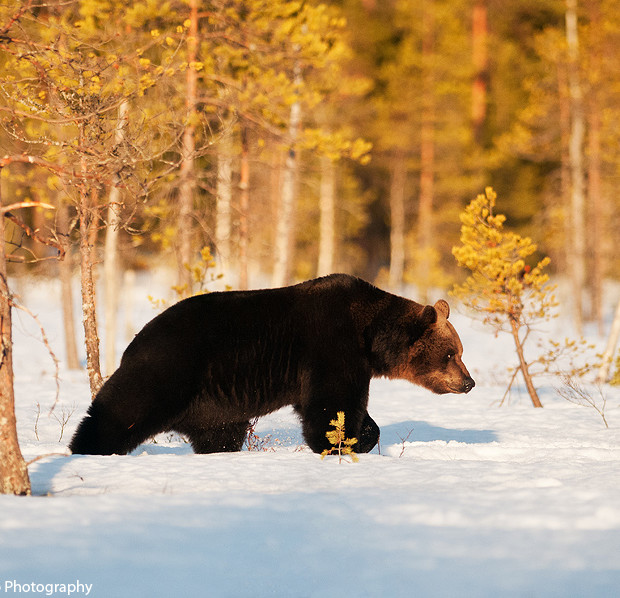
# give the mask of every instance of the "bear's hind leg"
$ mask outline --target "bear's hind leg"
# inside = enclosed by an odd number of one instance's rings
[[[233,452],[240,451],[246,438],[250,423],[246,421],[244,422],[224,422],[214,425],[201,425],[200,422],[189,422],[185,421],[180,425],[175,426],[175,430],[187,437],[190,442],[195,453],[204,454],[222,452]]]

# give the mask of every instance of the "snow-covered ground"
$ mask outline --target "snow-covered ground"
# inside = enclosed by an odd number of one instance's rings
[[[338,463],[337,457],[322,459],[305,448],[293,411],[283,410],[261,420],[257,429],[266,450],[229,454],[195,455],[181,439],[164,435],[128,456],[50,456],[30,465],[34,498],[0,496],[0,594],[85,595],[100,597],[326,597],[502,597],[507,596],[620,597],[620,391],[605,386],[607,429],[594,409],[572,404],[557,396],[551,385],[542,390],[543,409],[533,409],[525,392],[516,390],[508,404],[500,407],[506,366],[516,361],[510,338],[496,338],[463,315],[451,316],[464,342],[464,360],[478,384],[468,396],[437,396],[404,382],[377,380],[372,383],[369,411],[382,429],[380,451],[361,456],[358,463]],[[15,312],[14,325],[17,415],[21,447],[27,461],[45,453],[61,453],[90,402],[85,373],[60,370],[60,401],[50,416],[56,393],[53,364],[37,335],[37,327],[25,313]],[[58,290],[51,282],[23,281],[15,285],[25,304],[40,317],[56,355],[63,357]],[[159,292],[143,282],[136,287],[133,322],[138,327],[155,314],[145,297]]]

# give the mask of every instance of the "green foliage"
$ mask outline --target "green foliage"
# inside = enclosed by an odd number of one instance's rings
[[[466,306],[482,316],[483,320],[499,329],[512,321],[519,326],[551,318],[551,310],[557,303],[553,294],[554,285],[548,284],[549,278],[544,269],[549,263],[547,256],[531,267],[527,260],[537,251],[537,246],[528,238],[504,229],[505,215],[495,213],[496,194],[490,186],[470,203],[461,215],[461,245],[453,248],[452,252],[459,265],[469,270],[470,274],[462,285],[455,285],[452,294],[462,300]]]
[[[353,450],[352,446],[357,443],[357,438],[346,439],[345,428],[345,413],[340,410],[337,414],[337,419],[330,421],[330,425],[335,429],[326,432],[326,437],[333,446],[331,449],[325,449],[321,455],[321,459],[330,454],[337,454],[339,459],[340,464],[344,457],[349,455],[354,463],[359,459]]]

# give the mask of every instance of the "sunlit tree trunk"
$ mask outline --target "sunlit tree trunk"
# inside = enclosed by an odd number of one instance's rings
[[[397,290],[402,286],[405,260],[405,204],[406,182],[406,158],[402,150],[397,150],[392,162],[392,167],[390,191],[390,256],[389,285],[391,289]]]
[[[421,294],[421,300],[425,302],[428,289],[430,258],[429,253],[432,247],[433,229],[433,207],[435,164],[435,117],[434,72],[433,60],[434,49],[435,27],[432,2],[429,2],[424,13],[422,49],[423,75],[422,104],[422,121],[420,135],[420,152],[421,158],[419,207],[418,211],[417,234],[417,249],[415,273],[417,284]]]
[[[4,239],[5,235],[4,212],[0,211],[0,494],[29,495],[31,491],[30,482],[26,465],[19,446],[16,426],[13,378],[12,343],[11,300],[7,277],[6,259]],[[2,202],[0,197],[0,207]]]
[[[472,90],[472,120],[474,131],[474,136],[477,142],[481,144],[484,124],[486,119],[487,99],[488,58],[487,53],[487,38],[488,34],[487,23],[487,9],[486,0],[476,0],[473,7],[472,20],[472,59],[474,70],[474,80]]]
[[[79,185],[78,211],[80,230],[80,245],[81,287],[83,322],[85,337],[86,363],[91,395],[93,399],[103,383],[100,366],[100,345],[97,326],[96,307],[96,293],[93,269],[98,209],[96,203],[96,192],[89,188],[87,182],[87,166],[84,157],[81,161],[81,170],[83,177]],[[80,136],[80,143],[82,147],[86,147],[86,140],[84,125],[81,125]]]
[[[512,334],[519,360],[521,372],[529,395],[534,407],[541,408],[542,404],[533,383],[527,362],[525,358],[523,347],[519,334],[519,327],[514,319],[511,318],[510,321]]]
[[[334,264],[335,238],[335,169],[333,160],[327,156],[321,156],[321,176],[319,206],[320,210],[319,235],[319,250],[318,267],[317,272],[319,276],[324,276],[333,272]]]
[[[188,66],[186,70],[186,120],[182,138],[179,195],[178,237],[179,241],[178,250],[178,285],[184,295],[191,295],[192,281],[190,267],[192,263],[193,215],[195,180],[194,162],[195,150],[195,126],[194,122],[197,98],[197,83],[198,75],[196,69],[192,65],[196,62],[198,42],[198,0],[189,0],[190,13],[187,43],[187,58]]]
[[[605,383],[609,378],[609,374],[617,344],[620,337],[620,300],[616,307],[615,313],[606,348],[603,354],[597,377],[597,382],[601,384]]]
[[[292,268],[295,233],[295,208],[297,192],[297,182],[298,160],[297,151],[295,145],[297,141],[301,119],[301,104],[297,101],[291,106],[288,131],[289,145],[282,175],[279,206],[277,216],[275,247],[275,261],[273,275],[273,287],[285,286],[289,281]],[[296,80],[300,80],[300,75],[297,75]]]
[[[571,113],[571,133],[569,145],[569,152],[571,171],[571,253],[568,260],[571,272],[573,291],[575,327],[581,332],[583,324],[583,304],[582,297],[585,281],[585,201],[583,161],[583,144],[585,133],[585,123],[582,88],[579,70],[579,46],[577,12],[577,0],[566,0],[566,34],[569,57],[569,82]]]
[[[561,165],[560,166],[560,196],[564,219],[563,249],[561,261],[558,265],[559,270],[565,272],[569,269],[567,262],[570,256],[571,230],[570,220],[571,188],[571,171],[569,150],[571,129],[570,99],[569,99],[567,71],[563,63],[559,63],[557,68],[558,82],[559,112]]]
[[[249,215],[250,173],[249,150],[248,133],[245,127],[241,130],[241,153],[240,176],[239,187],[240,191],[239,202],[239,285],[240,289],[247,289],[249,284],[248,273],[248,265],[249,257],[248,253],[249,239],[248,219]]]
[[[589,237],[591,246],[590,278],[591,318],[598,323],[599,333],[603,333],[603,323],[602,302],[604,269],[602,248],[603,240],[603,230],[602,223],[604,208],[604,202],[601,178],[601,110],[600,105],[599,82],[602,72],[602,50],[598,41],[600,36],[594,35],[591,49],[589,76],[591,81],[588,96],[588,190],[588,195]],[[600,31],[602,27],[600,9],[598,2],[590,2],[589,7],[590,21],[592,30],[596,32]]]
[[[217,170],[216,211],[215,245],[220,270],[225,270],[230,264],[231,255],[232,207],[232,172],[233,144],[232,131],[228,130],[222,134],[219,146]]]
[[[109,203],[107,213],[107,222],[104,249],[104,281],[105,295],[104,299],[105,311],[105,370],[108,376],[116,369],[116,355],[115,351],[117,324],[118,298],[120,276],[118,254],[118,241],[120,229],[120,189],[117,181],[113,181],[109,196]],[[123,142],[128,106],[128,101],[120,103],[118,121],[115,134],[115,142],[118,146]]]
[[[59,199],[57,211],[57,219],[56,226],[57,232],[65,251],[64,258],[58,263],[61,288],[61,297],[65,343],[66,359],[66,364],[69,369],[80,369],[76,339],[75,316],[72,287],[73,269],[73,261],[70,249],[70,228],[67,204]]]

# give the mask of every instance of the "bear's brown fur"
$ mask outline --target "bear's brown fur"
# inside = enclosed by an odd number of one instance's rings
[[[378,443],[379,429],[366,410],[371,377],[403,378],[438,393],[467,393],[475,384],[461,360],[463,347],[457,333],[448,320],[449,308],[445,300],[428,307],[385,292],[359,279],[345,275],[333,275],[289,287],[254,291],[213,293],[189,298],[174,305],[148,323],[127,348],[120,365],[99,392],[70,442],[72,452],[94,454],[126,453],[157,432],[174,430],[186,435],[197,453],[241,450],[251,420],[290,404],[301,417],[304,436],[312,451],[319,452],[330,446],[325,434],[338,411],[345,411],[346,436],[357,438],[356,452],[368,452]]]

